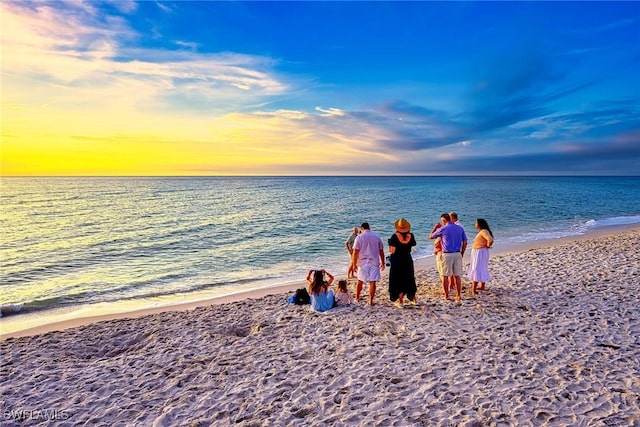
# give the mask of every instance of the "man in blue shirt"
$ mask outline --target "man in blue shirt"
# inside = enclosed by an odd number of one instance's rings
[[[440,216],[442,224],[438,223],[434,225],[430,235],[431,240],[441,236],[442,251],[443,250],[442,256],[438,260],[440,271],[442,271],[442,283],[445,301],[449,299],[449,284],[454,285],[456,289],[456,301],[461,300],[461,284],[462,262],[463,256],[467,246],[467,237],[463,227],[452,222],[449,214],[445,213]]]

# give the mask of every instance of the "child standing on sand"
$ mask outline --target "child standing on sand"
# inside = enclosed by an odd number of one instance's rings
[[[338,281],[337,291],[335,294],[335,306],[345,306],[350,304],[353,302],[353,298],[351,294],[348,290],[347,284],[347,280],[343,279]]]

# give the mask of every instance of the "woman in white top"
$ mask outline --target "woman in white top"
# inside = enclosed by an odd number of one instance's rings
[[[473,295],[476,295],[477,291],[485,289],[485,283],[491,279],[488,267],[489,259],[489,248],[491,248],[494,242],[493,235],[486,220],[479,217],[475,223],[475,228],[479,231],[474,240],[472,247],[470,265],[468,271],[468,278],[472,281],[473,287]]]

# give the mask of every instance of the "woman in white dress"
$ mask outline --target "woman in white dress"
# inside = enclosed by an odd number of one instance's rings
[[[475,296],[477,291],[485,289],[485,283],[489,281],[491,277],[488,269],[489,257],[489,248],[491,248],[494,242],[493,235],[486,220],[479,217],[475,223],[475,228],[479,231],[474,240],[472,247],[470,265],[468,271],[468,278],[472,281],[473,287],[472,291]]]

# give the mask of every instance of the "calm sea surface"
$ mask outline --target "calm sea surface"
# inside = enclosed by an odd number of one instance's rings
[[[499,245],[583,234],[592,229],[614,225],[640,223],[640,177],[215,177],[207,178],[2,178],[0,182],[0,222],[3,228],[0,243],[0,300],[2,333],[56,313],[117,306],[143,307],[220,295],[302,279],[309,268],[322,267],[341,276],[349,263],[344,244],[352,227],[366,220],[385,241],[393,232],[393,221],[404,216],[410,221],[418,243],[414,258],[431,257],[432,246],[427,233],[442,212],[456,210],[472,239],[474,218],[487,218]]]

